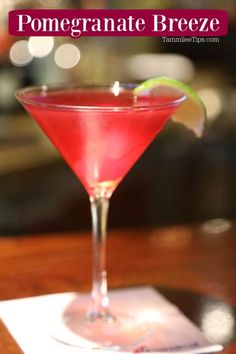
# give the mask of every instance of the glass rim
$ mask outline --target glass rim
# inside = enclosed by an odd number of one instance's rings
[[[50,103],[40,102],[33,98],[27,97],[27,94],[35,92],[42,93],[51,92],[62,91],[73,89],[106,90],[112,91],[114,87],[114,83],[112,84],[80,84],[74,83],[70,84],[64,83],[66,84],[47,84],[24,87],[19,89],[15,91],[15,96],[21,103],[39,107],[47,108],[52,109],[74,111],[105,111],[103,112],[111,111],[109,112],[120,111],[129,112],[131,111],[150,110],[150,107],[153,110],[159,110],[180,104],[186,99],[186,95],[183,94],[176,98],[164,103],[140,105],[121,106],[117,105],[109,106],[98,106],[58,104]],[[130,91],[139,85],[138,84],[132,83],[119,83],[119,88]]]

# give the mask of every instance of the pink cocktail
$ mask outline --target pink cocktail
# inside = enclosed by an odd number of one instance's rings
[[[93,272],[92,301],[87,310],[81,309],[66,315],[65,320],[67,325],[73,332],[105,347],[120,349],[135,341],[141,336],[145,326],[140,327],[136,322],[112,312],[110,308],[107,286],[107,278],[105,257],[106,251],[106,229],[109,200],[113,192],[119,183],[163,127],[167,121],[186,97],[180,94],[172,95],[155,92],[154,96],[138,97],[133,94],[134,85],[116,85],[112,86],[88,87],[54,87],[46,86],[28,88],[18,91],[17,96],[20,101],[60,152],[85,187],[90,199],[92,216],[94,253]],[[128,322],[129,333],[125,335]]]

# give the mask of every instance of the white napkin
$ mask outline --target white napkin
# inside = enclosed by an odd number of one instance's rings
[[[139,287],[130,289],[110,291],[111,303],[116,305],[116,310],[120,306],[125,306],[127,313],[135,313],[140,318],[152,320],[154,317],[153,328],[149,335],[136,345],[129,349],[129,352],[154,352],[156,353],[165,351],[171,353],[177,352],[184,353],[202,353],[210,344],[204,337],[198,328],[179,311],[178,308],[169,302],[159,293],[153,287]],[[83,354],[100,353],[110,353],[110,350],[93,350],[88,346],[86,349],[86,341],[81,338],[81,345],[82,349],[63,344],[55,340],[51,335],[53,326],[59,335],[61,328],[59,319],[64,309],[78,296],[82,303],[88,298],[89,294],[61,293],[57,294],[5,301],[0,302],[0,317],[24,353],[29,354],[40,354],[44,353],[51,354],[68,354],[79,353]],[[68,330],[67,336],[73,340],[74,334]],[[222,346],[212,346],[217,350],[221,350]]]

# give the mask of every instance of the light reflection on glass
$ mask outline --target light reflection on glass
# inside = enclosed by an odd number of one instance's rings
[[[120,90],[120,85],[119,81],[115,81],[115,82],[112,88],[112,93],[113,91],[114,96],[119,96]]]

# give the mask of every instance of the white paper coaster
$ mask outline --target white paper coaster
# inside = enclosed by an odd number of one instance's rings
[[[210,344],[196,326],[180,312],[178,308],[169,302],[159,293],[153,287],[139,287],[130,289],[110,291],[111,303],[116,303],[116,308],[122,305],[127,309],[127,313],[135,313],[142,317],[151,319],[155,317],[155,325],[150,335],[144,338],[142,342],[137,344],[128,350],[131,352],[156,352],[166,352],[171,353],[175,352],[186,353],[197,353],[196,348],[201,354]],[[57,294],[12,300],[0,302],[0,316],[14,338],[24,353],[29,354],[40,354],[44,353],[51,354],[55,353],[60,354],[81,353],[85,354],[98,353],[108,353],[112,351],[94,350],[90,349],[85,340],[81,339],[81,345],[82,349],[69,346],[56,341],[51,334],[51,330],[53,326],[58,325],[57,331],[60,331],[59,319],[64,309],[77,297],[83,302],[88,298],[88,294],[63,293]],[[220,345],[212,347],[212,352],[223,349]],[[72,338],[74,334],[68,330],[68,336]],[[198,350],[202,347],[202,351]]]

